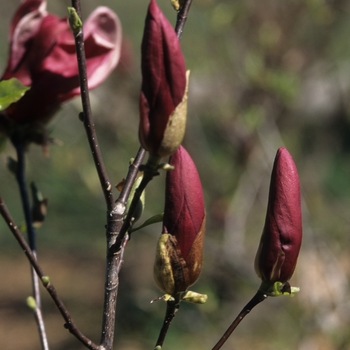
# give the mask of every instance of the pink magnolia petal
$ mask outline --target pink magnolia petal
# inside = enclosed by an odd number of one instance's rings
[[[20,21],[27,15],[33,12],[37,11],[42,12],[44,16],[46,12],[46,0],[22,0],[20,5],[16,11],[12,19],[10,26],[10,30],[9,34],[11,42],[13,37],[15,30],[17,26],[20,26]]]
[[[84,30],[86,56],[87,62],[87,69],[89,88],[89,90],[99,85],[110,73],[116,66],[120,57],[122,41],[122,27],[119,19],[113,11],[106,7],[98,7],[88,18],[84,24],[83,30]],[[79,88],[72,91],[72,95],[79,93]]]
[[[46,16],[46,1],[32,0],[23,2],[16,12],[12,20],[10,30],[10,49],[7,67],[3,75],[2,79],[7,79],[14,76],[21,80],[24,85],[31,85],[31,80],[30,73],[26,64],[19,66],[24,57],[25,54],[28,50],[29,41],[35,36],[39,29],[43,18]]]

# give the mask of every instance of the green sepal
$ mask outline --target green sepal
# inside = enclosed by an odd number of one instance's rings
[[[157,214],[149,218],[141,225],[137,227],[130,230],[130,232],[134,232],[150,225],[160,222],[164,221],[163,220],[164,213],[160,213],[162,214]]]
[[[28,298],[27,296],[26,303],[27,305],[30,309],[35,310],[37,306],[35,298],[31,296],[29,296]]]
[[[205,294],[201,294],[196,292],[190,291],[185,291],[187,292],[183,292],[181,296],[181,301],[184,301],[197,304],[203,304],[207,302],[208,296]]]
[[[285,295],[293,297],[294,295],[300,291],[300,287],[294,287],[290,286],[289,282],[283,283],[278,281],[273,283],[272,282],[262,281],[259,290],[268,296],[274,297],[279,296]]]
[[[5,109],[11,104],[18,101],[30,88],[22,84],[19,80],[15,78],[12,78],[8,80],[4,80],[0,82],[0,110],[4,110]]]
[[[75,9],[76,8],[70,7],[67,8],[68,12],[68,19],[70,27],[74,35],[76,35],[80,33],[83,26],[82,22],[80,18]]]

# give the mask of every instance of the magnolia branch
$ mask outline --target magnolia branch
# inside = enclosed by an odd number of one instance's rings
[[[114,200],[112,192],[112,186],[109,180],[100,149],[93,120],[90,101],[88,83],[84,45],[84,34],[81,26],[80,30],[74,33],[78,65],[81,96],[83,111],[82,118],[95,165],[99,178],[102,190],[104,194],[107,207],[110,212],[114,208]],[[81,19],[80,1],[78,0],[72,0],[72,5],[75,9]]]
[[[25,240],[17,226],[11,216],[4,202],[0,196],[0,213],[16,239],[23,250],[29,261],[31,265],[35,271],[43,285],[50,295],[52,299],[58,308],[62,316],[66,322],[64,326],[66,328],[79,340],[89,349],[94,350],[103,350],[103,348],[95,344],[80,331],[77,327],[65,306],[59,297],[57,292],[49,277],[45,274],[43,270],[39,264],[33,252]]]
[[[16,177],[19,189],[26,225],[28,239],[29,245],[35,257],[36,257],[36,233],[33,225],[30,205],[26,182],[25,171],[25,148],[20,137],[13,137],[12,141],[15,147],[17,155],[17,162]],[[38,277],[31,265],[31,274],[33,293],[35,301],[35,306],[33,309],[35,319],[37,324],[40,341],[43,350],[49,350],[47,335],[43,318],[41,304],[41,298]]]
[[[187,20],[187,16],[190,9],[191,3],[192,5],[192,0],[185,0],[180,8],[178,12],[177,19],[175,27],[175,30],[177,34],[179,39],[180,39],[183,31],[183,29]]]

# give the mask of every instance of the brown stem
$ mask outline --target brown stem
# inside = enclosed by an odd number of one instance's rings
[[[106,281],[104,303],[106,307],[104,308],[103,317],[102,330],[100,344],[107,350],[111,350],[113,347],[114,337],[115,319],[115,315],[119,282],[119,273],[121,269],[123,262],[124,251],[128,241],[128,235],[125,235],[122,244],[121,249],[115,254],[108,253],[107,258],[107,262]]]
[[[110,247],[110,252],[115,254],[119,251],[121,244],[125,236],[131,225],[133,215],[137,205],[144,190],[148,184],[153,178],[154,176],[158,175],[157,166],[159,164],[153,164],[148,161],[144,168],[144,174],[141,182],[139,186],[135,191],[134,196],[131,203],[127,214],[123,222],[123,224],[117,236],[114,244]],[[137,169],[139,170],[140,164]]]
[[[103,350],[103,348],[95,344],[80,331],[77,327],[65,306],[59,297],[57,292],[54,286],[49,279],[39,264],[35,256],[27,243],[21,233],[11,216],[4,202],[0,196],[0,213],[23,250],[33,268],[44,286],[50,295],[60,312],[65,321],[65,326],[70,332],[88,348],[92,350]]]
[[[83,113],[83,121],[95,165],[99,178],[102,190],[104,194],[108,211],[112,210],[114,206],[114,200],[112,192],[112,187],[107,174],[102,155],[100,150],[94,123],[92,118],[92,114],[89,94],[88,83],[84,45],[84,40],[83,29],[78,34],[74,35],[77,56],[79,75]],[[81,19],[80,0],[72,0],[72,5],[76,10]]]
[[[107,257],[106,268],[105,291],[103,317],[101,337],[101,345],[105,347],[106,350],[112,349],[113,347],[115,320],[115,313],[117,298],[119,283],[119,274],[122,264],[124,252],[128,239],[127,235],[124,236],[118,250],[114,251],[111,246],[115,245],[123,224],[125,205],[136,177],[145,154],[145,150],[140,148],[133,163],[129,167],[129,169],[123,188],[117,201],[114,210],[107,216]]]
[[[17,155],[17,164],[16,179],[20,192],[20,196],[25,219],[29,245],[35,257],[36,257],[36,232],[33,225],[29,198],[26,181],[25,170],[26,166],[25,157],[25,148],[21,136],[16,134],[12,138],[12,142],[15,147]],[[38,277],[32,267],[30,266],[31,270],[32,290],[36,305],[33,311],[38,330],[42,350],[48,350],[49,348],[46,330],[42,313],[41,302],[41,298]]]
[[[183,29],[187,20],[187,16],[190,9],[191,3],[192,5],[192,0],[185,0],[178,12],[176,24],[175,26],[175,30],[179,39],[180,39],[183,31]]]
[[[262,292],[263,291],[258,290],[258,291],[254,296],[242,310],[223,335],[217,343],[212,349],[213,350],[219,350],[227,340],[231,334],[236,328],[246,315],[258,304],[263,301],[267,298],[267,295]]]
[[[166,313],[164,318],[163,325],[160,331],[158,339],[156,345],[156,349],[161,349],[161,346],[162,347],[169,328],[172,321],[175,316],[175,315],[179,308],[179,300],[173,299],[169,299],[171,300],[167,301],[167,306]]]

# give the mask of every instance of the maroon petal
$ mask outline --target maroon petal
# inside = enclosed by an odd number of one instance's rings
[[[201,182],[195,165],[191,157],[181,145],[176,152],[170,158],[170,164],[174,166],[174,170],[168,172],[166,182],[166,198],[163,225],[164,227],[163,232],[167,232],[176,237],[183,258],[186,259],[192,247],[197,235],[200,231],[205,218],[204,200]]]
[[[142,89],[140,101],[140,140],[143,146],[150,152],[155,154],[160,146],[170,116],[183,99],[186,87],[186,72],[184,59],[181,50],[179,41],[173,27],[165,17],[158,6],[155,0],[151,0],[146,19],[142,44],[142,60],[141,64],[142,74]]]

